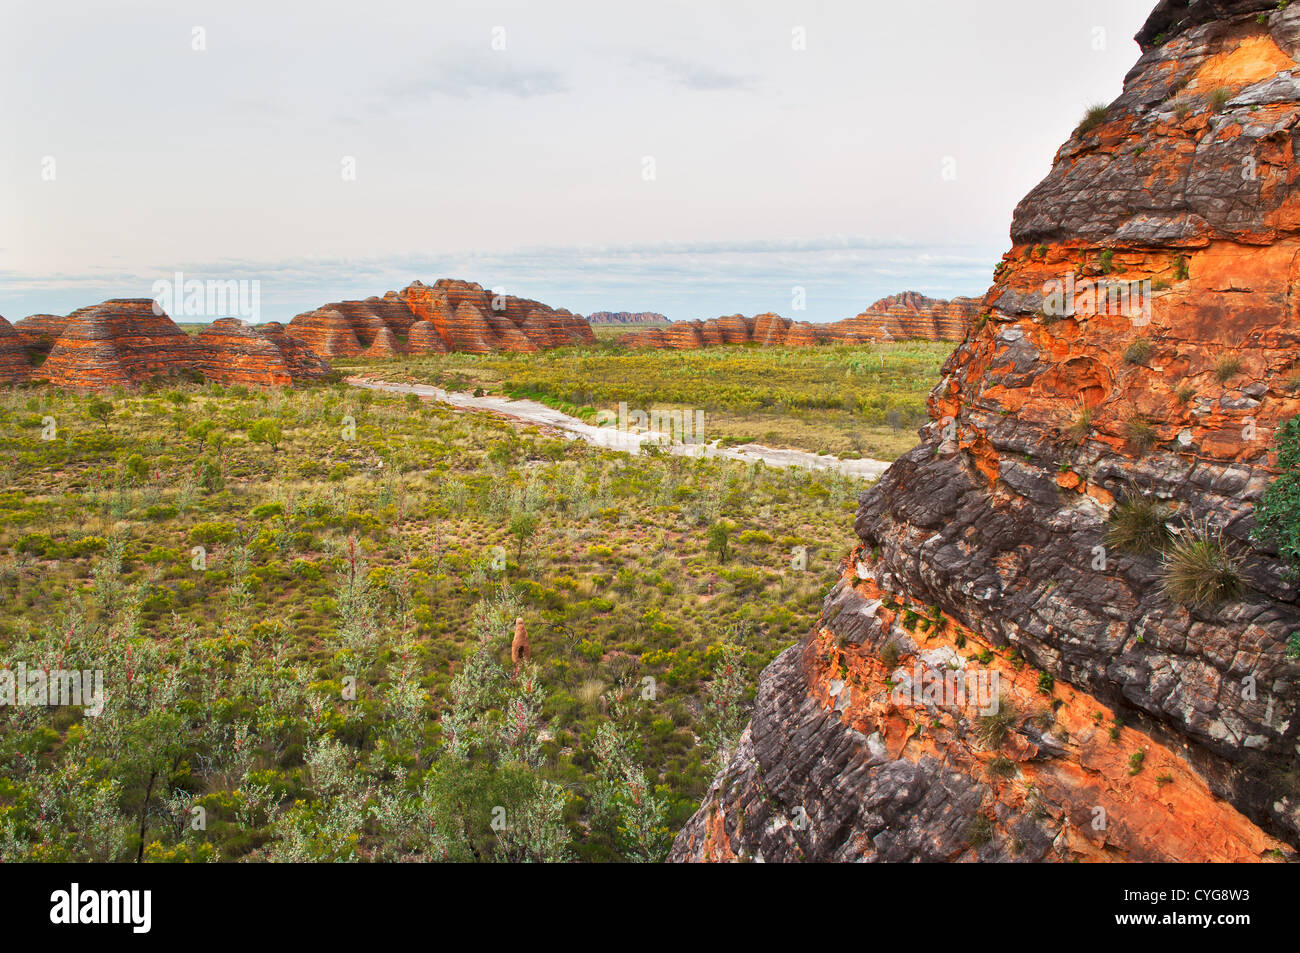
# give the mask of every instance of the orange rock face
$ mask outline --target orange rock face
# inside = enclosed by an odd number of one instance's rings
[[[329,305],[295,316],[289,323],[285,332],[298,340],[324,360],[339,357],[359,356],[373,340],[378,328],[385,326],[376,315],[364,312],[359,314],[354,310],[351,318],[334,305]]]
[[[196,366],[206,379],[255,386],[289,386],[300,381],[325,379],[330,373],[329,365],[299,343],[285,335],[281,325],[253,326],[234,318],[221,318],[202,330],[197,337]]]
[[[961,297],[950,301],[931,299],[913,292],[906,292],[878,302],[856,317],[828,324],[793,322],[771,312],[751,318],[735,315],[700,321],[674,322],[666,328],[649,328],[621,335],[618,342],[629,347],[688,349],[729,344],[758,343],[767,346],[809,346],[820,343],[855,344],[914,339],[960,341],[978,311],[978,301]]]
[[[49,314],[38,314],[26,317],[13,324],[14,328],[23,338],[30,351],[40,354],[48,354],[58,337],[68,325],[69,317]]]
[[[1252,539],[1253,510],[1274,472],[1268,449],[1279,425],[1300,413],[1295,377],[1300,358],[1300,171],[1291,140],[1300,112],[1300,6],[1254,0],[1162,0],[1138,37],[1143,55],[1100,122],[1088,123],[1058,152],[1052,171],[1015,209],[1008,251],[971,327],[933,392],[923,440],[862,497],[855,529],[862,542],[849,557],[810,640],[785,652],[763,675],[751,723],[736,754],[673,847],[674,859],[1088,860],[1237,861],[1293,857],[1300,842],[1300,798],[1291,782],[1300,768],[1300,676],[1286,646],[1300,626],[1298,594],[1272,549]],[[1162,587],[1167,568],[1160,547],[1126,549],[1112,533],[1126,499],[1158,504],[1157,526],[1209,526],[1236,563],[1241,592],[1196,606],[1175,600]],[[898,692],[948,674],[999,676],[996,704],[983,708],[948,692]]]
[[[960,342],[979,313],[979,301],[969,298],[956,298],[949,301],[933,299],[914,292],[905,292],[877,302],[857,316],[832,326],[832,336],[839,343],[865,343],[877,341],[922,339],[927,340]]]
[[[31,375],[31,365],[28,355],[27,343],[22,335],[4,318],[0,315],[0,383],[11,384],[26,381]]]
[[[594,342],[594,334],[585,320],[565,310],[556,310],[538,302],[507,295],[496,295],[471,282],[442,279],[429,286],[417,281],[401,291],[358,302],[338,302],[294,317],[288,331],[325,359],[361,355],[383,357],[399,353],[444,353],[450,351],[485,353],[504,350],[525,352],[554,347]]]
[[[442,278],[431,287],[417,281],[397,293],[420,322],[427,322],[440,339],[445,350],[484,353],[501,350],[526,352],[561,346],[591,343],[596,339],[585,319],[562,309],[557,310],[535,301],[489,292],[476,283]],[[421,347],[427,342],[430,350],[437,351],[427,329],[421,329]],[[412,344],[411,353],[419,353]]]
[[[36,375],[58,386],[88,388],[137,384],[156,376],[194,369],[196,362],[196,344],[168,316],[155,314],[152,299],[114,299],[95,306],[80,309],[69,316],[67,326]]]
[[[377,330],[371,343],[362,356],[369,358],[390,358],[398,356],[402,353],[401,345],[396,335],[385,325]]]

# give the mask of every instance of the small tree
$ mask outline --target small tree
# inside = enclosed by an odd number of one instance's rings
[[[728,562],[730,555],[729,542],[730,528],[727,524],[720,522],[713,525],[709,531],[709,540],[706,548],[708,552],[715,554],[720,563]]]
[[[512,516],[509,526],[509,533],[518,541],[517,561],[522,559],[522,550],[524,545],[535,533],[539,522],[538,517],[535,513],[519,512]]]
[[[87,406],[87,413],[93,419],[100,421],[107,430],[107,422],[114,412],[114,406],[112,402],[98,397],[94,397],[89,402]]]
[[[253,442],[267,444],[274,454],[283,439],[283,433],[278,423],[272,419],[262,418],[253,423],[249,430],[249,437]]]
[[[714,666],[712,679],[705,688],[703,742],[713,750],[717,765],[722,766],[734,750],[744,729],[748,714],[745,702],[748,679],[745,663],[745,649],[736,639],[744,635],[743,630],[739,633],[729,632],[719,649]]]

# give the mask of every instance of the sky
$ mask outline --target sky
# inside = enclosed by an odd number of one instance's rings
[[[0,314],[62,313],[112,297],[153,297],[159,280],[257,281],[258,320],[282,320],[325,303],[454,276],[584,314],[599,310],[661,312],[677,320],[772,311],[798,320],[831,321],[854,315],[882,296],[910,289],[939,297],[983,294],[1005,249],[1013,207],[1041,178],[1089,104],[1114,100],[1139,52],[1132,39],[1155,0],[749,0],[488,2],[161,0],[0,1],[0,303]]]

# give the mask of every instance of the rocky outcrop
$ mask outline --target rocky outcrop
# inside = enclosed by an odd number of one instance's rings
[[[948,301],[930,298],[915,292],[906,292],[879,300],[856,317],[837,323],[831,333],[837,343],[865,343],[894,340],[927,340],[960,342],[979,313],[979,303],[976,299],[960,297]]]
[[[388,359],[399,356],[402,352],[401,344],[392,330],[385,326],[378,329],[370,345],[363,354],[364,357],[372,359]]]
[[[1105,114],[1092,115],[1059,152],[1051,173],[1015,210],[1011,243],[972,328],[944,368],[921,443],[863,495],[855,526],[862,543],[849,555],[809,640],[785,652],[763,675],[752,721],[738,749],[673,847],[673,859],[1062,860],[1248,860],[1292,856],[1300,840],[1299,667],[1286,648],[1300,621],[1296,590],[1272,552],[1251,543],[1252,511],[1273,474],[1268,448],[1278,425],[1300,413],[1294,380],[1300,336],[1300,169],[1292,144],[1300,112],[1300,4],[1162,1],[1139,36],[1142,56]],[[1166,594],[1168,543],[1125,545],[1117,530],[1137,522],[1158,540],[1170,530],[1212,540],[1236,563],[1240,590],[1194,606]],[[955,688],[984,683],[983,703]]]
[[[4,317],[0,316],[0,384],[11,384],[24,382],[30,378],[32,369],[26,341]]]
[[[476,283],[441,278],[430,287],[417,280],[397,294],[420,322],[429,324],[446,350],[485,353],[502,350],[527,352],[561,346],[594,343],[594,335],[585,319],[562,309],[553,309],[539,302],[491,292]],[[426,329],[421,329],[420,339],[433,343]],[[412,343],[411,353],[420,353]]]
[[[959,298],[947,301],[928,298],[915,292],[906,292],[880,301],[853,318],[826,324],[792,321],[770,313],[750,318],[735,314],[714,319],[674,322],[663,328],[648,328],[619,336],[619,344],[630,347],[689,349],[719,345],[756,343],[766,346],[810,346],[816,344],[859,344],[914,339],[960,341],[978,312],[979,303],[973,299]]]
[[[413,354],[430,353],[448,353],[448,347],[432,321],[426,320],[419,320],[412,326],[408,335],[407,344],[408,352]]]
[[[36,376],[58,386],[87,389],[137,384],[156,376],[165,376],[195,370],[197,353],[195,342],[166,315],[155,313],[153,300],[145,299],[115,299],[74,312]]]
[[[325,359],[356,356],[382,357],[405,353],[532,351],[554,347],[594,342],[594,335],[584,319],[567,311],[553,309],[536,301],[488,292],[476,283],[442,278],[430,287],[417,280],[405,289],[360,301],[336,302],[292,318],[288,331]]]
[[[586,315],[588,323],[593,326],[612,325],[665,324],[670,321],[665,315],[649,312],[615,312],[601,311]]]
[[[286,331],[320,357],[326,360],[341,357],[350,357],[362,354],[373,340],[378,328],[384,326],[382,320],[376,315],[351,309],[340,310],[336,305],[327,305],[317,309],[297,315],[289,322]],[[351,310],[351,316],[344,311]]]
[[[56,341],[68,324],[69,317],[49,314],[36,314],[24,318],[14,323],[13,327],[23,338],[27,347],[32,353],[43,355],[48,354]]]
[[[196,342],[195,366],[207,380],[256,386],[288,386],[302,381],[326,379],[330,373],[330,366],[296,340],[285,334],[282,325],[275,323],[260,326],[248,324],[236,318],[221,318],[199,332]]]

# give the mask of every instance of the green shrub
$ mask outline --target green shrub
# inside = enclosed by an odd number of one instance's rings
[[[900,657],[900,649],[894,641],[890,640],[885,642],[882,646],[879,653],[880,660],[889,671],[893,671],[897,667]]]
[[[1132,341],[1125,350],[1123,356],[1124,361],[1130,364],[1140,365],[1148,362],[1154,353],[1154,347],[1150,340],[1144,337],[1139,337]]]
[[[1133,495],[1115,505],[1112,509],[1105,533],[1105,544],[1109,547],[1134,554],[1145,555],[1157,552],[1169,542],[1169,532],[1166,525],[1167,512],[1164,506],[1144,496]]]
[[[999,698],[999,702],[995,711],[979,716],[976,728],[977,737],[984,746],[991,749],[999,748],[1005,741],[1017,723],[1017,712],[1006,698]]]
[[[1158,441],[1158,432],[1152,423],[1140,414],[1126,421],[1124,429],[1125,437],[1128,443],[1139,453],[1145,453],[1154,447]]]
[[[1232,98],[1232,90],[1226,87],[1217,87],[1206,96],[1206,102],[1208,107],[1215,113],[1221,112]]]
[[[1215,375],[1220,383],[1226,383],[1241,371],[1243,363],[1239,355],[1225,355],[1218,360],[1215,366]]]
[[[1103,124],[1106,120],[1108,112],[1108,106],[1104,104],[1095,104],[1089,107],[1076,129],[1079,136],[1085,135]]]
[[[1243,584],[1239,559],[1227,550],[1219,536],[1211,531],[1207,525],[1188,527],[1167,554],[1163,571],[1162,589],[1172,601],[1195,607],[1208,606],[1236,598],[1241,593]]]
[[[1289,420],[1279,428],[1276,443],[1277,465],[1280,471],[1267,488],[1254,513],[1256,525],[1253,535],[1258,542],[1275,545],[1281,558],[1288,563],[1293,576],[1300,576],[1300,416]]]

